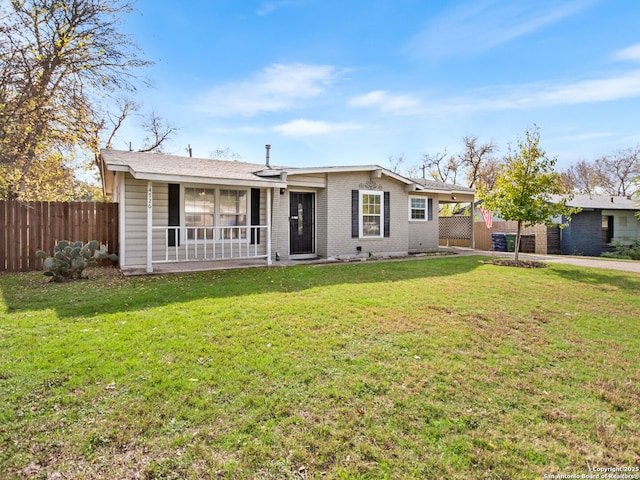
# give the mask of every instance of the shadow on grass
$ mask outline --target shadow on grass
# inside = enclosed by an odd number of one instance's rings
[[[136,277],[122,277],[82,281],[59,284],[46,282],[42,276],[33,274],[0,277],[0,288],[8,312],[33,311],[51,309],[55,310],[59,318],[86,317],[147,309],[174,303],[182,303],[207,298],[238,297],[239,302],[252,302],[251,296],[273,293],[289,293],[342,284],[370,284],[448,276],[470,272],[483,264],[483,257],[470,256],[340,265],[273,267]]]
[[[614,271],[609,271],[593,268],[579,268],[567,266],[558,266],[552,269],[552,272],[566,280],[592,285],[607,285],[629,291],[630,294],[637,295],[640,290],[640,276]]]

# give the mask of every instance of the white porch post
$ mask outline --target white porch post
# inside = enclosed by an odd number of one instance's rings
[[[119,180],[119,192],[118,196],[119,206],[119,250],[118,254],[120,268],[127,265],[126,253],[127,249],[126,242],[127,235],[126,234],[126,223],[125,218],[127,206],[126,205],[126,195],[125,191],[126,187],[125,175],[121,172],[117,172],[117,177]]]
[[[268,187],[266,190],[266,209],[267,231],[266,235],[267,239],[266,251],[267,257],[267,265],[270,266],[272,265],[271,250],[271,241],[272,243],[271,235],[272,227],[271,229],[272,221],[272,210],[271,206],[272,188]]]
[[[147,186],[147,235],[146,256],[147,260],[146,265],[146,273],[153,273],[152,256],[152,252],[153,232],[152,228],[153,224],[153,185],[152,181],[148,181]]]

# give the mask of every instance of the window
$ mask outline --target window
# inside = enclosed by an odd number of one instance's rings
[[[195,188],[187,187],[185,190],[185,225],[188,227],[202,227],[213,226],[215,223],[215,190],[206,188]],[[207,228],[198,228],[196,229],[188,229],[187,237],[189,240],[198,239],[213,239],[213,229]]]
[[[220,190],[220,225],[224,227],[231,227],[246,226],[247,222],[247,191],[241,190]],[[246,238],[246,229],[223,229],[223,238]]]
[[[427,197],[409,196],[408,213],[408,217],[409,221],[429,221],[433,220],[433,200]]]
[[[427,220],[427,199],[423,197],[409,197],[409,220],[415,220],[422,221]]]
[[[226,227],[241,227],[247,225],[248,194],[247,190],[217,190],[213,188],[195,187],[185,187],[184,196],[185,227],[199,227],[197,228],[187,228],[187,240],[212,240],[216,234],[214,228],[206,228],[215,226]],[[222,233],[217,234],[216,238],[231,239],[246,238],[246,229],[229,228],[220,230]]]
[[[384,209],[382,192],[366,191],[360,191],[360,237],[382,237],[383,231],[383,215]]]

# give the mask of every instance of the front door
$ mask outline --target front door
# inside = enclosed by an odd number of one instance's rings
[[[614,224],[614,216],[606,216],[602,215],[602,240],[603,244],[607,244],[611,243],[614,236],[614,230],[613,232]]]
[[[315,194],[307,192],[290,192],[290,255],[303,254],[315,254],[315,224],[314,220],[315,208]]]

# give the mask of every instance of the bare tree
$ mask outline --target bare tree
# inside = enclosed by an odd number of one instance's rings
[[[597,177],[599,185],[603,188],[605,192],[611,195],[621,196],[634,195],[639,189],[639,184],[633,180],[640,175],[640,146],[623,150],[619,150],[608,156],[601,157],[594,162],[594,170]]]
[[[7,13],[0,21],[0,91],[0,162],[10,169],[12,181],[7,190],[7,196],[18,199],[24,192],[29,180],[29,174],[40,170],[32,168],[34,162],[51,158],[52,152],[95,147],[96,132],[101,126],[102,100],[117,92],[135,90],[136,72],[150,62],[138,58],[138,50],[129,36],[118,31],[123,17],[133,9],[129,0],[11,0],[7,6]]]
[[[142,148],[139,149],[140,152],[148,152],[163,153],[167,140],[178,131],[177,127],[171,125],[167,120],[162,118],[153,110],[149,115],[145,116],[142,126],[148,134],[144,140]]]
[[[491,162],[494,166],[496,162],[492,156],[498,149],[497,145],[492,141],[484,144],[479,144],[477,136],[467,136],[463,137],[463,141],[465,148],[463,152],[458,156],[462,166],[465,168],[466,172],[468,186],[473,189],[484,169],[486,174],[491,175],[494,169],[485,167]]]
[[[473,187],[479,190],[483,189],[486,191],[491,191],[495,189],[496,183],[499,176],[502,165],[502,161],[494,157],[490,157],[485,159],[481,165],[478,168],[476,175],[476,179]]]
[[[388,159],[389,168],[392,172],[396,173],[400,173],[401,166],[405,161],[405,156],[406,155],[402,154],[395,157],[393,155],[389,155],[387,161]]]
[[[99,126],[94,132],[90,150],[94,151],[93,164],[97,169],[100,175],[100,181],[104,185],[102,158],[99,154],[99,148],[102,143],[108,149],[113,148],[113,143],[118,132],[128,118],[134,113],[140,110],[141,106],[139,103],[127,98],[121,98],[116,101],[117,112],[107,111],[101,120]],[[142,116],[142,126],[146,133],[143,145],[138,151],[162,153],[167,143],[178,129],[161,117],[154,110],[150,114]]]
[[[585,160],[582,160],[569,167],[566,171],[562,173],[562,178],[565,189],[570,191],[588,195],[592,195],[596,193],[600,183],[599,176],[596,171],[593,163]]]
[[[223,148],[218,148],[210,153],[210,158],[217,160],[232,160],[236,161],[242,159],[241,155],[233,151],[228,147]]]
[[[448,155],[446,148],[443,153],[436,153],[435,155],[427,154],[423,154],[422,164],[423,178],[426,178],[427,173],[434,180],[444,182],[456,183],[458,173],[462,165],[459,159],[452,155]]]
[[[118,99],[117,101],[118,113],[106,112],[106,120],[101,121],[101,130],[106,131],[107,127],[107,119],[110,125],[105,142],[105,148],[110,149],[112,148],[112,143],[116,134],[129,116],[133,112],[139,111],[140,107],[140,104],[130,99]]]

